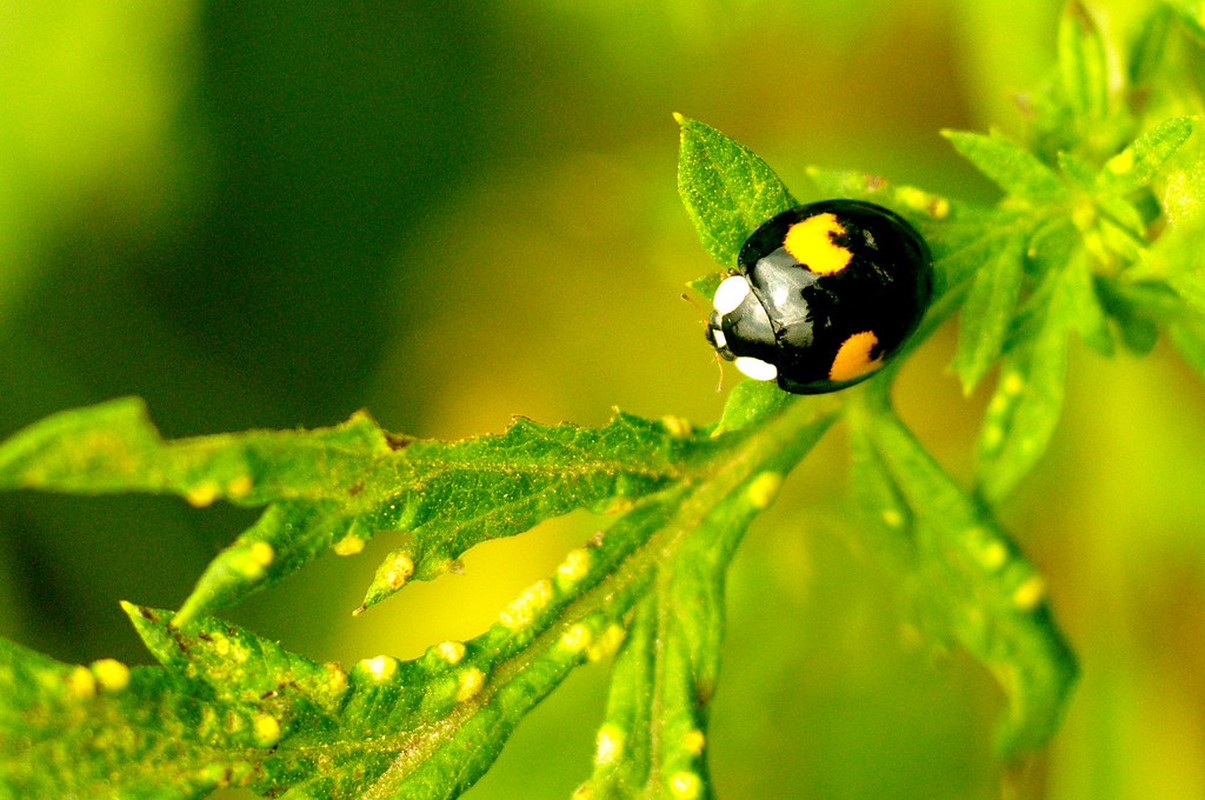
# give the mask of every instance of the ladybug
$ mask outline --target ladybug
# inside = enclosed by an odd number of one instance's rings
[[[732,362],[745,375],[756,380],[776,380],[780,388],[792,393],[813,394],[840,390],[872,376],[901,348],[924,314],[932,294],[932,265],[928,247],[914,227],[896,213],[872,203],[843,198],[796,206],[762,224],[745,242],[738,256],[738,272],[727,277],[716,290],[706,336],[721,357]]]

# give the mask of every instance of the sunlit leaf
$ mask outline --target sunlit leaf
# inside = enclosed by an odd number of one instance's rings
[[[959,338],[953,364],[962,382],[964,392],[969,393],[993,364],[1001,352],[1020,293],[1024,271],[1025,238],[1015,236],[998,244],[989,260],[985,261],[976,274],[960,314]]]
[[[1191,118],[1177,117],[1162,122],[1144,134],[1107,162],[1099,177],[1101,187],[1118,194],[1126,194],[1148,184],[1165,162],[1180,148],[1193,132],[1194,122]]]
[[[720,265],[726,268],[734,268],[740,248],[748,237],[765,221],[796,204],[789,191],[769,166],[749,149],[703,123],[678,116],[680,139],[678,174],[679,193],[705,248]]]
[[[953,481],[894,415],[881,394],[877,401],[853,407],[854,484],[862,490],[861,500],[884,502],[879,508],[864,507],[887,537],[895,540],[896,565],[903,569],[907,588],[932,617],[929,625],[936,636],[958,642],[992,671],[1009,700],[1009,711],[999,724],[996,741],[1000,753],[1010,757],[1044,744],[1055,731],[1078,671],[1074,657],[1051,618],[1043,580],[984,508]],[[877,488],[866,494],[863,480]]]
[[[17,434],[0,447],[0,486],[83,492],[142,491],[179,494],[199,506],[220,498],[244,505],[269,505],[258,521],[212,562],[178,616],[179,623],[229,604],[292,573],[326,550],[353,555],[382,530],[408,533],[405,543],[387,559],[369,598],[373,603],[399,589],[409,578],[430,579],[446,571],[465,550],[486,539],[517,534],[543,519],[583,507],[601,509],[615,498],[637,498],[680,478],[691,457],[710,448],[709,439],[683,428],[620,414],[606,427],[545,426],[520,418],[503,434],[453,442],[422,441],[390,436],[363,414],[336,428],[309,431],[265,431],[164,441],[151,424],[140,401],[122,400],[56,415]]]
[[[1055,202],[1067,196],[1068,188],[1058,175],[1028,150],[998,133],[987,136],[971,132],[947,130],[942,133],[961,154],[998,185],[1011,197],[1037,204]]]

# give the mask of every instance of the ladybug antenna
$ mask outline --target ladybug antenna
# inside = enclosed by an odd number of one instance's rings
[[[684,291],[680,296],[682,300],[693,306],[699,313],[703,324],[705,328],[710,328],[709,312],[693,297]],[[717,384],[717,393],[721,393],[723,389],[724,379],[723,360],[718,351],[713,350],[712,355],[715,363],[719,372],[719,378]]]

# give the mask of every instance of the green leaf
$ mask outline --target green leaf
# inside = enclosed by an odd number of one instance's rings
[[[422,441],[388,435],[365,415],[357,415],[340,427],[312,431],[256,432],[164,441],[149,421],[141,401],[128,399],[55,415],[19,433],[0,446],[0,487],[85,492],[141,491],[179,494],[198,506],[220,498],[243,505],[270,504],[259,520],[211,563],[177,618],[178,625],[272,584],[327,550],[352,555],[381,530],[407,533],[404,544],[384,561],[366,603],[377,602],[400,588],[410,578],[431,579],[447,571],[464,551],[483,540],[517,534],[543,519],[583,507],[601,510],[616,499],[641,497],[683,477],[685,465],[712,447],[707,436],[680,426],[620,414],[606,427],[545,426],[520,418],[504,433],[456,442]]]
[[[1091,16],[1078,0],[1072,0],[1066,6],[1059,25],[1057,41],[1057,55],[1060,84],[1066,102],[1076,117],[1086,121],[1103,118],[1107,114],[1109,89],[1108,64],[1105,44],[1099,28]]]
[[[708,708],[719,674],[719,649],[724,627],[724,579],[730,558],[751,521],[774,500],[786,471],[817,443],[832,419],[825,414],[800,428],[780,453],[762,462],[754,473],[741,467],[742,484],[692,525],[693,532],[672,557],[663,561],[651,594],[641,601],[614,669],[606,717],[597,737],[594,774],[580,791],[590,797],[711,797],[705,753]],[[806,419],[797,403],[784,416]]]
[[[1059,201],[1069,197],[1068,187],[1053,170],[1026,149],[995,131],[989,136],[971,132],[947,130],[942,133],[961,154],[998,185],[1011,197],[1034,204],[1045,204]]]
[[[1065,269],[1050,274],[1051,293],[1034,314],[1032,334],[1020,341],[1004,358],[995,391],[989,403],[979,437],[976,470],[979,492],[991,505],[999,502],[1033,466],[1044,452],[1060,416],[1065,392],[1068,328],[1074,325],[1075,283],[1081,279]]]
[[[680,196],[705,248],[720,265],[726,268],[734,268],[740,248],[748,237],[765,221],[797,204],[784,184],[767,164],[750,150],[706,124],[675,115],[680,127],[678,182]]]
[[[1205,4],[1198,0],[1164,0],[1166,4],[1174,10],[1183,24],[1201,41],[1205,41]]]
[[[863,508],[875,520],[882,536],[895,541],[889,550],[906,576],[906,588],[929,614],[933,634],[957,641],[993,673],[1009,701],[1009,712],[998,724],[996,742],[999,752],[1008,758],[1043,745],[1056,730],[1078,672],[1073,655],[1053,621],[1045,598],[1045,583],[984,508],[955,484],[890,410],[884,392],[864,403],[850,404],[851,443],[854,449],[854,484],[863,500],[882,504]]]
[[[1186,362],[1205,380],[1205,319],[1189,317],[1173,324],[1169,328],[1170,339]]]
[[[1170,10],[1165,4],[1159,3],[1149,12],[1143,21],[1131,45],[1127,65],[1129,82],[1133,86],[1141,86],[1157,74],[1163,62],[1172,22],[1172,15]]]
[[[999,356],[1019,298],[1024,271],[1025,238],[1014,236],[997,245],[991,258],[977,272],[960,315],[959,338],[953,364],[961,380],[964,392],[969,394]]]
[[[1102,189],[1121,195],[1128,194],[1148,184],[1168,159],[1180,148],[1193,132],[1194,120],[1188,117],[1177,117],[1165,120],[1144,134],[1107,162],[1098,179]]]

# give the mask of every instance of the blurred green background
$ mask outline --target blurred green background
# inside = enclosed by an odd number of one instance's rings
[[[600,424],[615,406],[644,415],[714,420],[723,400],[696,310],[678,299],[685,281],[713,269],[676,198],[674,110],[709,123],[755,148],[808,200],[805,165],[861,169],[963,198],[990,201],[994,193],[936,134],[940,127],[1021,129],[1012,93],[1034,86],[1050,65],[1059,3],[1048,0],[822,0],[815,2],[640,0],[298,4],[45,0],[0,4],[0,435],[60,409],[131,393],[143,396],[166,435],[333,424],[365,406],[389,429],[438,438],[501,430],[511,414]],[[1026,784],[1052,798],[1205,798],[1205,391],[1163,344],[1149,358],[1105,360],[1074,349],[1066,417],[1046,458],[1001,515],[1049,580],[1054,609],[1082,660],[1083,675],[1063,730]],[[751,530],[731,575],[730,627],[709,744],[716,789],[725,798],[995,798],[1002,790],[989,739],[1003,699],[987,673],[961,653],[935,657],[917,643],[891,580],[865,551],[843,499],[844,453],[838,432],[794,475],[776,508]],[[0,633],[70,662],[109,656],[148,662],[116,600],[176,607],[211,556],[255,517],[250,512],[143,496],[89,499],[24,494],[0,496]],[[231,618],[319,660],[419,654],[429,642],[474,636],[514,596],[602,523],[581,513],[469,553],[465,574],[418,585],[355,621],[351,617],[388,537],[353,559],[330,557],[230,613]],[[605,668],[584,667],[527,721],[471,798],[564,797],[586,776],[605,698]],[[907,419],[953,471],[966,477],[984,391],[966,401],[947,369],[954,331],[944,330],[906,365],[897,397]],[[1092,4],[1107,33],[1120,41],[1145,2]]]

